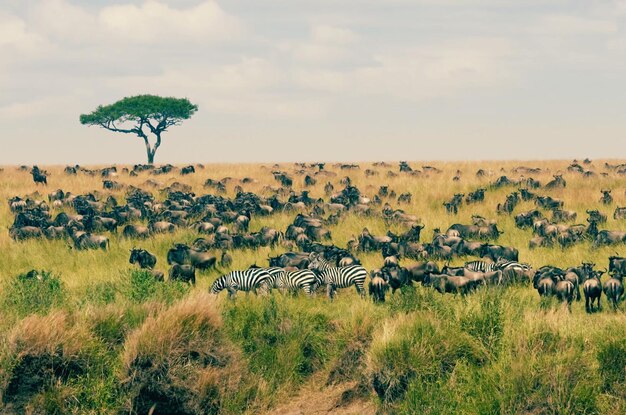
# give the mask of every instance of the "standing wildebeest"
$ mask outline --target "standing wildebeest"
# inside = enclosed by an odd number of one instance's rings
[[[483,244],[481,247],[480,256],[482,258],[486,256],[490,258],[494,262],[498,261],[499,258],[503,258],[510,261],[519,261],[519,252],[516,248],[510,247],[498,246],[500,245]]]
[[[585,303],[586,311],[589,312],[593,311],[593,305],[595,300],[597,299],[597,309],[600,309],[600,303],[602,291],[602,287],[601,283],[600,278],[604,271],[592,271],[591,275],[584,281],[583,286],[583,290],[585,298]]]
[[[183,244],[177,244],[167,252],[167,260],[168,264],[190,264],[201,270],[205,270],[215,266],[217,259],[214,255],[200,251]]]
[[[609,259],[609,267],[608,271],[611,275],[612,274],[616,273],[620,275],[626,275],[626,258],[617,256],[610,256]]]
[[[586,213],[589,215],[588,222],[602,223],[606,223],[607,221],[607,215],[606,215],[602,213],[598,211],[600,210],[586,210]]]
[[[122,236],[126,238],[140,238],[147,239],[150,235],[150,230],[148,227],[140,225],[132,225],[130,224],[125,226],[122,232]]]
[[[74,232],[71,236],[74,242],[75,248],[79,250],[90,249],[100,249],[107,250],[109,246],[109,240],[106,236],[98,235],[94,235],[81,231],[77,231],[79,232]]]
[[[614,309],[616,309],[624,293],[623,280],[623,275],[616,273],[605,283],[603,289],[608,301],[613,304]]]
[[[561,280],[556,283],[555,290],[555,294],[558,299],[563,302],[563,301],[567,302],[568,306],[570,306],[574,298],[574,294],[575,289],[574,285],[571,281],[567,280]]]
[[[195,267],[192,265],[184,265],[174,264],[171,268],[169,272],[169,281],[173,281],[180,280],[184,282],[188,282],[195,286],[196,281],[195,272]]]
[[[600,230],[597,235],[594,242],[594,247],[602,245],[609,245],[626,242],[626,232],[616,231]]]
[[[385,302],[385,294],[389,287],[388,283],[382,276],[381,270],[378,269],[371,272],[371,278],[369,284],[369,293],[375,303],[378,302]]]
[[[601,190],[602,195],[603,195],[600,200],[603,204],[608,205],[613,203],[613,198],[611,195],[611,190]]]
[[[144,249],[140,249],[132,248],[130,256],[129,263],[133,264],[138,263],[141,269],[153,269],[156,264],[157,260],[156,256]]]
[[[32,167],[31,172],[30,172],[33,177],[33,182],[34,180],[35,184],[41,183],[45,185],[47,185],[47,177],[48,173],[44,170],[40,170],[37,165]]]

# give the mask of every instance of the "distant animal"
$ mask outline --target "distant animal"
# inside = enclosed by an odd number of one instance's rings
[[[47,185],[47,179],[48,173],[44,170],[40,170],[37,165],[32,167],[31,172],[30,172],[33,177],[33,180],[35,184],[37,184],[41,183],[45,185]]]

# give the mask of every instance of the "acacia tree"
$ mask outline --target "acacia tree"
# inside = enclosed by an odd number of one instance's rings
[[[90,126],[95,125],[111,131],[136,135],[144,140],[149,165],[154,162],[154,156],[161,143],[161,136],[169,127],[181,124],[183,120],[189,119],[197,110],[198,106],[192,103],[186,98],[181,99],[169,97],[163,97],[151,95],[140,95],[132,97],[126,97],[110,105],[97,107],[92,113],[79,115],[81,124]],[[147,134],[156,136],[152,146]]]

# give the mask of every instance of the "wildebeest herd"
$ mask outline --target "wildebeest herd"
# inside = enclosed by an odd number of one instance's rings
[[[268,183],[258,192],[245,191],[244,186],[259,181],[252,177],[205,179],[203,194],[197,195],[188,184],[177,181],[163,187],[155,178],[161,175],[200,175],[204,165],[186,167],[139,165],[129,168],[88,169],[80,166],[67,166],[63,173],[69,177],[83,175],[102,178],[102,189],[79,194],[60,188],[48,193],[47,197],[17,195],[9,199],[9,207],[14,216],[9,234],[16,241],[35,239],[66,240],[71,250],[107,250],[120,239],[130,239],[136,245],[159,234],[175,234],[183,228],[195,234],[194,241],[174,243],[166,254],[168,273],[158,269],[158,257],[143,247],[131,249],[129,262],[150,273],[159,281],[178,280],[196,284],[197,274],[215,270],[227,272],[211,284],[210,292],[228,291],[231,297],[238,291],[266,292],[274,289],[311,295],[323,288],[331,300],[339,289],[354,286],[362,297],[367,290],[374,301],[384,302],[388,291],[419,283],[443,293],[467,294],[484,287],[531,283],[541,296],[555,297],[569,304],[584,297],[589,311],[599,307],[602,293],[615,308],[623,297],[622,277],[626,274],[626,258],[610,255],[606,269],[595,269],[594,263],[545,265],[535,268],[521,261],[519,248],[496,243],[504,232],[497,222],[511,219],[519,230],[530,230],[528,248],[553,247],[563,250],[587,241],[593,248],[626,243],[626,231],[602,229],[608,216],[597,209],[586,209],[585,224],[576,224],[579,215],[551,192],[568,190],[564,174],[555,174],[545,185],[531,176],[543,173],[542,169],[520,166],[509,171],[516,179],[479,168],[475,177],[489,179],[489,183],[435,202],[451,216],[484,202],[488,193],[509,187],[511,191],[493,212],[498,219],[473,214],[470,223],[453,223],[446,228],[431,227],[432,236],[425,242],[422,234],[429,220],[399,209],[421,195],[410,192],[398,192],[387,185],[363,188],[356,185],[351,174],[361,168],[356,164],[336,164],[330,169],[323,163],[296,163],[291,170],[277,165],[270,169],[275,183]],[[365,170],[365,178],[380,176],[427,180],[442,173],[441,169],[429,166],[417,169],[404,162],[396,165],[380,162]],[[339,224],[350,215],[381,220],[387,227],[387,233],[373,234],[366,225],[343,246],[334,244],[330,228]],[[259,250],[262,246],[282,253],[269,257],[267,266],[232,270],[233,258],[239,250]],[[567,167],[567,174],[578,174],[583,178],[626,175],[626,165],[604,164],[597,172],[586,159],[582,164],[575,161]],[[291,222],[283,230],[265,226],[250,232],[252,219],[278,214],[293,214]],[[40,187],[54,184],[54,176],[34,165],[30,170],[34,182]],[[601,189],[595,202],[611,207],[618,189]],[[368,272],[362,265],[360,256],[380,253],[380,266]],[[141,186],[128,185],[118,179],[124,177],[147,177]],[[626,220],[626,208],[614,207],[613,220]],[[324,196],[312,197],[311,187],[323,184]],[[533,209],[515,212],[521,203],[534,203]],[[462,184],[463,173],[458,169],[452,180]],[[452,267],[451,263],[462,259],[464,266]]]

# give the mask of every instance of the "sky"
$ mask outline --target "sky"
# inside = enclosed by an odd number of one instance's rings
[[[127,96],[145,93],[188,98],[200,108],[191,119],[165,133],[155,161],[162,163],[211,162],[435,160],[626,158],[626,0],[147,0],[0,0],[0,164],[71,164],[138,163],[146,161],[144,144],[139,138],[79,124],[79,115]]]

